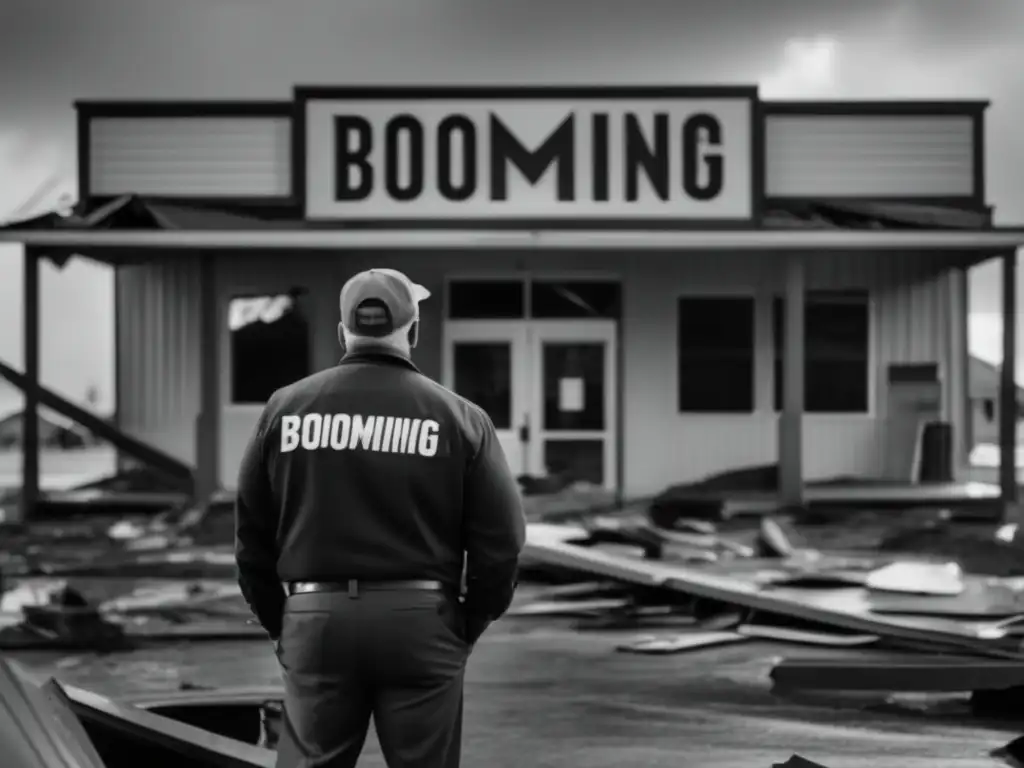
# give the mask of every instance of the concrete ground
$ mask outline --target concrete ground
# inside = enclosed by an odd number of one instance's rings
[[[949,715],[910,709],[894,712],[865,706],[866,702],[795,703],[775,699],[768,690],[767,672],[778,655],[808,654],[808,649],[752,644],[664,656],[642,656],[615,652],[616,643],[634,637],[638,632],[578,632],[550,620],[508,619],[496,625],[477,647],[468,668],[464,765],[497,768],[585,766],[589,768],[706,768],[766,768],[796,753],[832,768],[989,768],[999,764],[985,754],[1018,734]],[[44,653],[16,654],[15,658],[72,684],[115,696],[128,691],[171,690],[186,682],[208,686],[275,684],[279,674],[268,644],[259,640],[175,646],[116,655],[60,657]],[[379,768],[384,765],[372,734],[362,764]]]
[[[954,720],[947,705],[922,709],[920,700],[911,700],[898,711],[838,697],[814,703],[778,700],[770,694],[767,676],[774,659],[782,655],[808,655],[807,648],[747,644],[669,656],[638,656],[615,652],[615,645],[640,633],[576,632],[553,620],[509,619],[498,624],[478,645],[468,669],[464,765],[494,768],[555,767],[620,768],[670,766],[674,768],[766,768],[797,753],[831,768],[988,768],[1000,764],[985,755],[1018,734],[962,717]],[[184,683],[218,687],[277,683],[278,671],[268,643],[259,641],[184,644],[104,656],[22,652],[11,656],[70,683],[113,696],[133,691],[174,690]],[[57,486],[104,465],[111,457],[85,454],[48,459]],[[366,750],[365,766],[384,766],[372,735]],[[13,483],[17,475],[14,465],[0,456],[0,487],[6,472]],[[856,526],[863,539],[868,529]]]

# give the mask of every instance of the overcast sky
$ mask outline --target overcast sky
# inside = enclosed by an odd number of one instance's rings
[[[1024,222],[1024,0],[629,0],[134,0],[0,0],[0,218],[10,213],[51,177],[59,179],[47,197],[74,189],[74,99],[78,98],[287,98],[294,84],[423,83],[760,83],[765,97],[872,98],[908,97],[992,99],[988,120],[988,189],[1001,223]],[[107,397],[112,391],[112,290],[109,274],[91,264],[45,274],[43,371],[46,383],[78,399],[92,383]],[[20,261],[17,249],[0,246],[0,358],[20,364]],[[998,313],[998,272],[989,269],[973,282],[971,307],[975,313]],[[977,351],[990,358],[999,348],[998,323],[975,317]]]

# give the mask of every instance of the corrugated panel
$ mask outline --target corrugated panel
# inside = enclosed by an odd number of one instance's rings
[[[94,118],[90,125],[90,193],[94,195],[143,194],[172,197],[179,196],[215,197],[220,196],[251,197],[285,197],[291,193],[290,142],[291,124],[288,118],[258,117],[189,117],[185,118]]]
[[[777,197],[970,197],[974,192],[973,119],[967,116],[830,116],[768,115],[765,126],[766,195]]]
[[[155,263],[118,268],[117,340],[119,361],[118,382],[120,427],[128,433],[188,462],[193,462],[195,454],[195,423],[199,402],[199,360],[198,263],[195,258],[182,257]]]

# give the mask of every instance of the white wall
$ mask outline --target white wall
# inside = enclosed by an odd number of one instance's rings
[[[437,298],[424,305],[424,334],[416,361],[428,375],[440,376],[440,312],[445,273],[482,275],[527,270],[537,273],[576,271],[618,274],[624,282],[623,352],[623,430],[625,493],[630,496],[655,492],[670,483],[693,480],[728,469],[776,461],[777,417],[771,407],[771,297],[782,293],[782,257],[776,254],[653,254],[480,252],[476,253],[336,254],[329,253],[224,255],[218,274],[222,303],[223,399],[230,386],[226,308],[230,296],[250,292],[279,292],[297,286],[308,287],[314,328],[313,357],[317,369],[332,365],[340,354],[335,336],[338,290],[350,274],[374,264],[400,268],[432,290]],[[938,362],[945,374],[951,357],[950,274],[939,274],[938,256],[867,254],[813,255],[808,270],[808,288],[864,287],[872,290],[872,343],[875,365],[872,414],[805,416],[804,473],[809,480],[839,475],[881,474],[886,457],[885,368],[889,363]],[[677,413],[675,337],[677,301],[682,294],[723,293],[756,294],[757,413],[746,415],[686,415]],[[122,392],[135,403],[124,410],[127,428],[179,454],[194,441],[194,417],[198,408],[197,323],[182,320],[149,326],[138,320],[135,346],[122,348],[126,356],[144,356],[152,372],[130,388],[125,372],[139,369],[126,360],[122,364]],[[221,454],[223,483],[232,485],[242,449],[260,409],[225,405]],[[161,302],[148,293],[145,307],[134,310],[169,313],[170,292]],[[175,278],[175,301],[189,303],[184,294],[194,282]],[[159,363],[169,369],[162,377],[152,368]],[[156,385],[159,381],[178,382],[174,387]],[[958,421],[953,407],[946,409]]]

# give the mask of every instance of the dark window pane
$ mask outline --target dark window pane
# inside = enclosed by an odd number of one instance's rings
[[[229,304],[228,312],[231,352],[231,402],[238,404],[264,404],[276,390],[311,374],[310,334],[304,295],[299,290],[288,294],[240,297],[233,298]]]
[[[545,430],[601,430],[605,428],[605,344],[598,342],[581,343],[545,343],[543,347],[543,393],[544,401],[543,424]]]
[[[752,357],[748,359],[725,360],[693,359],[680,361],[679,406],[680,412],[727,413],[748,413],[754,411],[754,366]]]
[[[862,291],[809,293],[805,301],[805,411],[811,413],[850,413],[867,412],[869,403],[869,342],[870,322],[867,292]],[[782,348],[784,336],[784,300],[777,297],[773,303],[773,322],[775,358],[774,402],[776,410],[781,410],[783,398],[783,381]]]
[[[753,353],[754,345],[754,302],[752,298],[739,297],[709,298],[684,298],[679,301],[679,346],[691,350]]]
[[[681,298],[678,310],[678,392],[679,411],[721,413],[754,411],[754,299],[745,297],[711,298]]]
[[[544,444],[543,457],[546,475],[559,477],[570,482],[587,482],[599,486],[604,484],[604,441],[599,439],[573,440],[546,440]]]
[[[492,280],[490,281],[452,281],[448,287],[448,316],[452,319],[516,319],[523,318],[525,314],[525,286],[523,281],[513,280]]]
[[[584,318],[617,319],[621,311],[621,286],[616,282],[594,281],[536,281],[531,284],[531,316],[539,319]]]
[[[512,420],[512,393],[511,346],[508,342],[485,343],[457,342],[453,349],[454,390],[484,410],[490,417],[496,429],[510,429]]]

